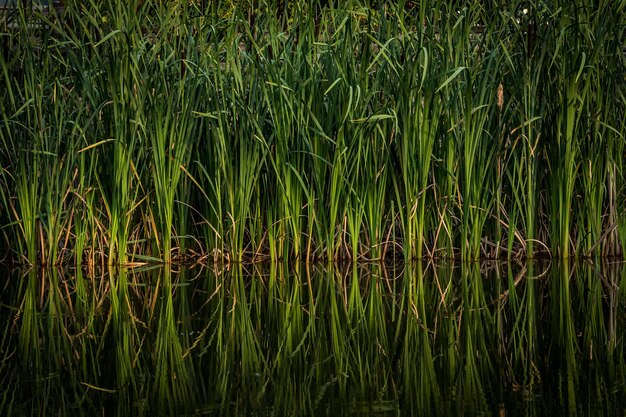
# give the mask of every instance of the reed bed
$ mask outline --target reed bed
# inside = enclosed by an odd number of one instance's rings
[[[626,81],[626,6],[623,1],[512,1],[500,6],[492,2],[317,2],[162,2],[154,0],[67,0],[62,11],[17,9],[0,34],[0,245],[9,258],[28,264],[133,265],[150,262],[251,262],[288,260],[383,260],[393,258],[516,258],[623,257],[626,253],[625,91]]]
[[[232,270],[199,268],[172,272],[167,266],[129,269],[112,267],[88,277],[79,269],[37,269],[7,271],[11,285],[0,288],[0,412],[5,416],[40,414],[51,410],[60,415],[246,415],[253,411],[269,415],[322,415],[382,413],[386,415],[537,414],[623,415],[626,391],[626,364],[624,332],[626,268],[616,263],[533,262],[521,263],[448,263],[416,262],[411,265],[305,264],[233,265]]]

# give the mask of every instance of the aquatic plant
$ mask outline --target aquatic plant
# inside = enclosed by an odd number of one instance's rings
[[[390,257],[427,258],[624,257],[626,178],[623,162],[625,134],[625,8],[622,2],[512,1],[503,6],[481,1],[454,3],[364,1],[334,2],[190,2],[71,0],[60,10],[19,6],[1,35],[0,76],[0,240],[12,258],[31,264],[136,264],[156,262],[250,262],[290,260],[382,260]]]

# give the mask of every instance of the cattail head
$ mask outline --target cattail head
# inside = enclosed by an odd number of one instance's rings
[[[497,105],[500,110],[501,112],[503,107],[504,102],[504,98],[503,85],[501,82],[498,86],[497,93]]]

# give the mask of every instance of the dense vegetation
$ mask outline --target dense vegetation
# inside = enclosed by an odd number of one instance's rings
[[[57,12],[22,10],[3,29],[0,41],[0,245],[15,258],[31,264],[77,263],[88,264],[176,261],[192,256],[202,261],[252,261],[287,259],[383,259],[390,256],[475,258],[518,257],[624,256],[626,244],[625,99],[626,72],[625,47],[626,1],[561,0],[493,2],[481,1],[363,2],[214,2],[208,3],[111,0],[70,0]]]

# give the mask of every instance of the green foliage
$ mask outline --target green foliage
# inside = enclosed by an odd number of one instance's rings
[[[454,3],[410,2],[254,1],[192,2],[68,0],[60,12],[20,8],[0,39],[0,239],[13,257],[31,264],[121,264],[183,260],[256,262],[266,260],[382,260],[400,253],[406,258],[624,257],[626,188],[625,151],[625,9],[621,2],[512,1],[503,6],[481,1]]]

